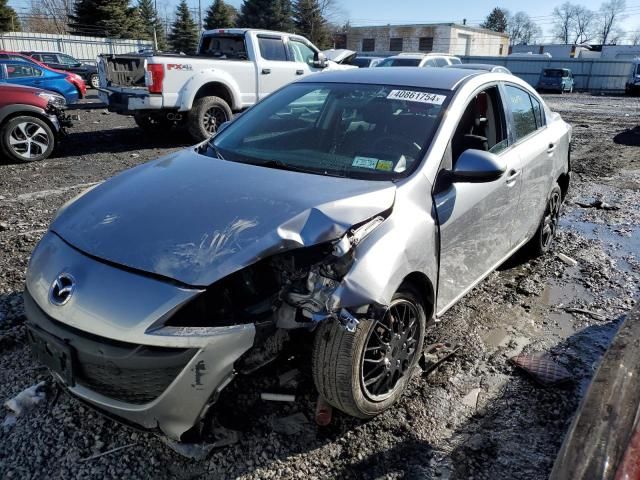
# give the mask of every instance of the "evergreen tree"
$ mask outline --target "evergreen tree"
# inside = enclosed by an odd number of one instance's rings
[[[229,28],[235,26],[238,13],[235,7],[224,2],[224,0],[215,0],[207,10],[204,20],[204,29]]]
[[[72,34],[95,36],[105,36],[115,38],[137,38],[142,34],[139,30],[141,24],[137,9],[129,6],[129,0],[78,0],[74,6],[74,12],[70,17],[70,29]]]
[[[241,8],[241,12],[237,24],[240,27],[257,28],[284,31],[290,31],[293,29],[292,14],[292,9],[290,0],[244,0]]]
[[[7,5],[7,0],[0,0],[0,33],[4,32],[15,31],[20,31],[20,23],[18,19],[17,15],[14,9]]]
[[[480,26],[486,29],[498,32],[505,32],[507,28],[507,12],[499,7],[495,7],[485,20]]]
[[[153,0],[138,0],[137,10],[138,9],[141,25],[141,39],[154,40],[154,28],[156,33],[157,46],[159,50],[166,50],[167,46],[165,31],[164,26],[159,18],[154,6]]]
[[[181,0],[177,7],[176,12],[175,19],[172,25],[168,40],[173,50],[189,54],[194,53],[197,47],[199,38],[199,33],[197,25],[193,19],[189,10],[186,0]]]
[[[327,20],[323,17],[321,7],[318,0],[296,0],[293,6],[293,16],[295,29],[296,33],[304,36],[321,49],[331,47],[331,38],[330,29]]]

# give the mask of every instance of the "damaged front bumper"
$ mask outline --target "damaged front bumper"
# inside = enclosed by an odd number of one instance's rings
[[[30,340],[37,356],[73,394],[105,413],[147,429],[159,430],[171,439],[180,441],[186,432],[198,425],[219,393],[234,375],[234,363],[254,345],[255,329],[253,324],[205,328],[156,328],[157,321],[194,295],[194,291],[114,267],[87,257],[62,241],[58,236],[48,233],[32,256],[24,298]],[[51,302],[51,288],[60,274],[60,265],[73,272],[76,283],[73,294],[63,306]],[[43,358],[43,350],[49,352],[54,358]]]

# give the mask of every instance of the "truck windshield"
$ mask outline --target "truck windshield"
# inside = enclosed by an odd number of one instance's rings
[[[199,55],[216,58],[225,59],[232,59],[245,60],[248,58],[246,50],[244,35],[231,35],[211,34],[213,35],[204,36],[200,45]]]
[[[563,70],[557,69],[545,69],[543,74],[545,77],[556,78],[560,78],[567,75],[563,75]]]
[[[450,92],[422,88],[385,85],[327,83],[305,83],[290,85],[273,94],[249,110],[211,140],[205,154],[225,160],[317,174],[355,178],[387,180],[409,175],[417,166],[430,144],[448,103]]]

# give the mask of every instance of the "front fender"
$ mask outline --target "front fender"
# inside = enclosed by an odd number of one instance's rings
[[[178,103],[179,111],[187,111],[191,109],[197,93],[205,85],[213,83],[217,83],[223,86],[230,94],[233,103],[230,106],[232,110],[237,110],[241,109],[241,98],[240,89],[234,78],[228,73],[224,71],[213,68],[212,69],[202,70],[191,77],[181,88],[178,93]]]
[[[423,274],[429,279],[435,291],[437,279],[437,226],[431,213],[430,186],[424,175],[417,175],[411,182],[414,185],[405,185],[399,193],[392,214],[356,247],[354,264],[334,293],[335,297],[332,307],[356,308],[365,305],[375,303],[382,305],[389,305],[394,294],[407,276],[416,272]]]

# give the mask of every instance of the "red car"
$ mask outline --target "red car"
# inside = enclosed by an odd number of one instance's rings
[[[78,98],[80,99],[85,97],[87,92],[86,84],[83,78],[77,74],[52,68],[31,57],[17,52],[0,50],[0,59],[21,60],[33,63],[45,69],[60,73],[66,74],[68,81],[74,85],[78,91]]]
[[[40,89],[18,85],[13,85],[0,83],[0,155],[9,161],[28,162],[46,159],[51,154],[60,135],[64,132],[64,128],[71,125],[71,117],[63,113],[66,106],[65,98],[58,94]]]

